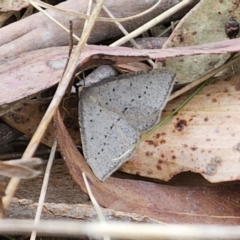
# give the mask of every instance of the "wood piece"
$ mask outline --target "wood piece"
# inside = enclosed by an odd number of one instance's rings
[[[88,221],[98,221],[98,217],[96,212],[93,206],[89,204],[75,204],[53,203],[45,203],[43,209],[42,215],[42,219],[55,220],[69,220],[73,221],[74,220],[87,222]],[[13,198],[7,213],[7,218],[28,219],[33,219],[36,213],[37,203],[33,203],[33,201],[26,199],[21,199]],[[130,222],[153,223],[161,223],[158,221],[138,214],[132,213],[126,213],[118,211],[115,211],[111,209],[102,209],[104,216],[107,221],[121,221]]]

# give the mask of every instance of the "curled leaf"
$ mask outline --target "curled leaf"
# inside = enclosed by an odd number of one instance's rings
[[[36,177],[36,176],[41,172],[36,170],[29,168],[31,167],[24,166],[27,165],[32,166],[39,165],[41,162],[42,161],[38,158],[33,158],[29,159],[25,159],[13,160],[2,162],[0,162],[0,175],[8,177],[15,177],[25,179]]]

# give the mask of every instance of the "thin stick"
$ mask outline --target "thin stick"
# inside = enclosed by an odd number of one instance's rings
[[[87,178],[84,172],[82,174],[86,188],[91,201],[94,207],[96,212],[97,212],[98,217],[101,224],[104,223],[106,223],[104,216],[100,207],[92,193],[91,189],[88,182]],[[109,236],[105,235],[103,236],[104,240],[110,240]]]
[[[163,35],[171,30],[174,30],[175,26],[179,23],[179,20],[176,21],[167,28],[162,32],[158,35],[156,36],[159,37],[163,36]]]
[[[63,71],[63,75],[64,75],[68,65],[72,52],[73,48],[73,22],[71,21],[69,21],[69,49],[67,61],[65,65],[65,67]],[[71,95],[71,91],[72,85],[74,81],[74,79],[73,77],[69,83],[68,87],[66,91],[66,96],[70,96]]]
[[[45,15],[55,23],[67,32],[69,33],[69,29],[68,29],[60,23],[57,21],[49,14],[41,8],[36,4],[35,3],[33,0],[31,0],[29,1],[32,6],[33,6]],[[79,41],[80,39],[74,34],[73,33],[73,37],[77,40]]]
[[[117,41],[110,45],[111,46],[118,46],[122,45],[127,42],[131,39],[139,35],[145,31],[159,23],[169,17],[173,15],[183,8],[190,4],[193,1],[189,0],[184,0],[182,1],[170,9],[166,11],[157,17],[153,19],[147,23],[143,25],[139,28],[132,32],[128,35],[123,37]]]
[[[51,152],[48,161],[44,176],[43,183],[41,189],[40,197],[39,198],[38,205],[34,221],[34,224],[37,225],[40,221],[42,210],[44,203],[47,190],[48,182],[49,182],[50,174],[53,162],[54,159],[57,146],[57,141],[55,140],[51,149]],[[30,240],[35,240],[36,238],[37,233],[36,231],[32,231]]]
[[[86,15],[89,17],[91,13],[91,8],[93,4],[92,0],[89,0],[88,3],[87,12],[86,10]],[[89,19],[90,18],[86,19],[84,24],[82,32],[84,33],[86,31],[86,27],[88,26]]]
[[[115,23],[120,30],[125,36],[129,34],[129,32],[125,29],[121,23],[117,22],[115,22]],[[108,7],[103,6],[103,10],[107,13],[109,17],[114,18],[115,18],[111,12],[106,8]],[[136,42],[134,39],[130,39],[130,41],[133,45],[134,46],[138,49],[142,49],[141,48]],[[152,60],[148,60],[148,62],[153,68],[155,65],[155,64]]]
[[[132,20],[140,17],[150,12],[156,8],[160,3],[163,0],[158,0],[157,3],[148,9],[138,14],[132,16],[121,18],[117,18],[113,19],[104,17],[97,17],[96,21],[107,22],[122,22]],[[41,1],[37,0],[30,0],[32,1],[36,2],[34,3],[42,7],[46,8],[59,12],[63,12],[64,14],[68,14],[74,16],[85,19],[89,19],[89,16],[86,14],[72,11],[68,10],[61,9]]]
[[[28,233],[34,230],[40,233],[45,234],[58,236],[77,237],[84,235],[98,238],[107,235],[113,238],[122,239],[197,239],[240,239],[240,226],[210,225],[199,225],[187,224],[183,225],[177,224],[141,224],[112,222],[108,223],[99,224],[99,222],[93,223],[83,223],[74,221],[60,221],[56,220],[52,221],[43,220],[35,226],[32,220],[1,219],[0,224],[1,233],[12,233],[10,234]],[[239,220],[239,217],[234,217],[233,215],[232,219]],[[231,219],[231,215],[226,217]]]

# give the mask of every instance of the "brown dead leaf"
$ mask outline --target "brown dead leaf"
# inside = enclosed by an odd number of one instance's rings
[[[23,8],[27,8],[25,7],[29,6],[29,1],[27,0],[1,0],[0,3],[0,12],[14,11],[18,11],[22,9]]]
[[[114,66],[116,70],[117,69],[120,73],[132,73],[142,71],[150,71],[152,68],[148,65],[141,62],[132,62],[134,63],[123,64],[119,64]]]
[[[235,76],[229,79],[217,79],[207,86],[198,94],[182,109],[165,124],[156,130],[154,134],[140,144],[133,156],[127,163],[123,165],[122,170],[129,173],[160,179],[166,181],[170,179],[176,174],[185,171],[191,171],[202,174],[205,178],[211,182],[232,181],[240,179],[240,149],[240,117],[239,90],[240,85],[239,80],[240,76]],[[186,99],[189,94],[187,94],[170,102],[166,107],[162,115],[162,120],[166,117]]]
[[[0,175],[8,177],[15,177],[25,179],[32,178],[38,175],[40,172],[36,170],[32,169],[32,167],[36,166],[42,163],[41,159],[37,158],[30,158],[28,159],[20,159],[4,161],[5,162],[0,161]]]
[[[39,172],[28,167],[23,166],[13,163],[15,162],[9,163],[7,162],[9,161],[4,161],[6,162],[0,162],[0,175],[8,177],[15,177],[25,179],[36,177],[40,172]]]
[[[104,207],[125,212],[136,213],[156,219],[164,222],[173,223],[195,223],[235,225],[239,224],[240,216],[240,211],[238,205],[240,199],[239,186],[225,187],[176,187],[166,186],[154,183],[134,180],[120,179],[110,177],[104,182],[99,181],[93,174],[86,162],[78,151],[66,130],[58,113],[55,117],[56,129],[56,137],[62,153],[71,174],[76,183],[80,186],[82,190],[87,192],[82,177],[82,172],[85,172],[88,178],[91,189],[98,203]]]
[[[12,108],[21,104],[23,100],[33,96],[37,93],[46,89],[52,86],[60,81],[66,62],[68,55],[68,51],[67,47],[62,48],[56,48],[40,50],[20,55],[20,56],[12,60],[4,61],[0,67],[0,88],[2,89],[2,93],[0,96],[0,115],[8,111]],[[128,62],[133,60],[134,58],[126,56],[118,58],[117,56],[110,57],[97,55],[91,56],[93,52],[87,49],[80,60],[80,63],[85,63],[90,59],[87,66],[83,64],[85,68],[96,66],[105,62],[111,64],[119,62],[122,63]],[[142,60],[147,58],[141,56],[135,60]],[[31,74],[29,74],[29,69],[31,69]],[[101,62],[98,60],[101,59]]]
[[[23,102],[19,101],[33,96],[37,93],[50,87],[59,82],[68,56],[68,47],[59,47],[48,49],[38,50],[28,53],[23,54],[16,58],[11,60],[2,61],[0,67],[0,88],[2,91],[0,97],[0,115],[5,113],[15,106],[18,106]],[[234,39],[225,41],[196,46],[173,48],[157,50],[141,50],[125,48],[117,47],[118,48],[113,48],[101,46],[87,46],[79,59],[79,68],[76,70],[84,70],[104,64],[120,64],[139,61],[143,61],[149,59],[165,59],[171,57],[192,55],[205,54],[219,54],[223,53],[236,52],[240,50],[240,39]],[[30,75],[29,69],[31,69],[31,73]]]

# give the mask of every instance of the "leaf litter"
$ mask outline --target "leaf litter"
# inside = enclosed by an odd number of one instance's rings
[[[29,53],[25,53],[14,59],[5,61],[4,60],[0,66],[0,85],[3,94],[0,97],[0,106],[1,104],[0,114],[7,112],[7,110],[11,109],[12,105],[16,106],[18,101],[25,98],[33,96],[41,91],[50,87],[59,82],[67,57],[68,47],[58,47],[49,49],[37,50]],[[162,59],[173,58],[177,56],[181,56],[205,54],[210,54],[233,53],[240,50],[240,39],[233,39],[220,42],[200,45],[196,46],[162,49],[161,51],[151,50],[142,50],[132,49],[129,54],[129,48],[125,48],[121,47],[111,48],[103,46],[87,46],[78,61],[77,70],[85,70],[98,65],[106,63],[126,63],[136,61],[143,61],[149,59]],[[31,67],[33,74],[31,77],[37,81],[31,81],[28,71]],[[97,64],[96,61],[97,59],[102,61]],[[24,89],[24,91],[19,91],[19,89]],[[21,62],[25,62],[24,66]],[[16,84],[19,88],[15,88]]]
[[[215,44],[196,47],[192,47],[192,50],[190,47],[190,52],[192,52],[188,54],[191,55],[196,49],[195,54],[198,54],[205,51],[205,53],[209,54],[211,51],[208,47],[211,47],[212,45],[212,51],[212,52],[219,53],[222,51],[225,52],[229,51],[229,48],[227,48],[217,49],[217,51],[215,51],[216,49],[216,44],[217,46],[216,42]],[[109,200],[105,201],[108,203],[102,203],[104,202],[100,198],[102,197],[100,196],[102,193],[100,188],[100,191],[96,191],[98,196],[98,200],[100,199],[100,204],[101,203],[104,206],[120,208],[124,208],[124,204],[120,202],[118,202],[116,196],[114,197],[114,201],[111,200],[107,201]],[[122,187],[124,191],[124,187],[120,185],[122,184],[123,186],[125,181],[121,180],[122,181],[115,179],[113,180],[116,181],[117,184],[116,185],[112,185],[104,195],[105,196],[107,196],[107,194],[118,186],[121,191],[121,187]],[[134,203],[135,202],[136,205],[137,199],[141,198],[140,197],[140,195],[137,194],[138,192],[138,190],[137,189],[136,191],[136,197],[137,195],[139,196],[133,201],[126,206],[127,209],[126,211],[130,211],[128,210],[131,209],[130,206],[131,208],[132,206],[135,212],[137,208],[135,205],[135,208],[130,204]],[[239,42],[234,40],[232,41],[234,42],[227,42],[220,43],[223,47],[225,43],[226,44],[230,44],[227,46],[229,46],[231,50],[230,51],[234,49],[235,48],[236,50],[236,44],[234,47],[234,43]],[[68,165],[69,166],[74,177],[76,180],[76,176],[73,173],[74,172],[72,168],[73,167],[75,163],[72,163],[69,160]],[[153,189],[153,190],[157,190],[158,189],[154,189],[156,185],[157,186],[161,186],[159,185],[152,184],[150,183],[146,183],[147,186],[146,189],[143,189],[146,191],[146,195],[148,193],[147,188],[147,187],[152,186],[154,186]],[[139,53],[140,58],[144,59],[146,55],[143,54],[147,53],[141,50],[135,55],[138,55]],[[96,182],[95,181],[95,179],[91,177],[90,179],[95,183],[99,186],[104,183]],[[140,211],[143,214],[147,212],[149,214],[149,209],[144,209]],[[171,50],[175,51],[174,50],[176,49],[170,49],[170,50],[165,57],[167,57],[172,54]],[[100,59],[100,56],[97,54],[93,55],[89,54],[89,56],[93,56]],[[113,55],[112,54],[114,51],[114,49],[113,49],[110,54],[111,56],[109,57],[115,60]],[[135,181],[137,182],[135,183],[140,185],[138,186],[140,186],[142,182]],[[220,191],[219,196],[224,196],[222,191],[221,193]],[[85,188],[81,185],[81,181],[78,181],[79,185],[83,187],[81,188]],[[122,50],[120,47],[118,54],[121,52],[122,54]],[[75,168],[76,166],[77,171],[80,171],[76,164]],[[201,47],[205,47],[207,48],[209,49],[201,49]],[[216,196],[216,192],[212,195],[212,197]],[[208,220],[205,222],[211,222],[212,219]],[[174,200],[172,200],[172,199],[165,202],[169,202],[168,203]],[[227,192],[228,195],[230,195],[233,193]],[[87,171],[88,171],[90,175],[91,173],[88,168]],[[159,199],[163,196],[158,196],[158,200]],[[202,188],[200,192],[202,193],[201,191],[206,191],[204,190]],[[148,197],[150,197],[151,196],[150,191]],[[149,200],[148,202],[147,200],[145,204],[148,204]],[[233,189],[233,192],[237,190],[235,189]],[[188,219],[187,219],[186,221],[192,221]],[[188,51],[188,48],[184,49]],[[108,56],[104,59],[106,59],[110,56]],[[208,201],[211,201],[211,199],[208,199]],[[144,203],[142,207],[143,209],[144,207]],[[231,215],[232,211],[230,214],[229,212],[227,213]],[[170,221],[172,220],[176,218],[172,218]],[[194,218],[194,221],[196,221],[196,218]],[[70,142],[71,144],[71,140],[68,139]],[[153,210],[153,208],[151,211],[152,214]],[[181,51],[183,51],[183,48],[182,50],[178,49]],[[127,208],[128,205],[130,207],[129,208]],[[142,189],[139,190],[142,192]],[[203,219],[204,218],[206,220],[204,215]],[[119,196],[117,195],[117,197],[121,197]],[[157,214],[153,214],[154,216]],[[215,221],[216,219],[212,220]],[[107,179],[106,183],[108,181]],[[134,187],[136,187],[135,184]],[[125,197],[129,195],[124,196]],[[213,202],[215,201],[213,200],[212,200]],[[155,211],[157,210],[155,209],[154,209]],[[117,56],[116,52],[115,53]],[[176,51],[175,54],[176,56]],[[172,57],[174,54],[173,52],[173,54]],[[179,54],[181,55],[180,52]],[[228,190],[230,189],[229,187]],[[125,190],[127,191],[126,188]],[[235,197],[234,200],[235,202]],[[237,210],[236,213],[237,215]],[[229,219],[228,220],[231,222]],[[214,48],[215,46],[215,50]],[[150,55],[149,57],[151,57]],[[159,58],[161,58],[160,56]],[[71,167],[71,163],[72,165]],[[133,187],[132,189],[134,189]],[[216,190],[216,188],[214,189]],[[208,190],[210,190],[209,188]],[[215,199],[214,197],[213,199]],[[129,201],[131,201],[130,199]],[[155,204],[154,206],[156,206]],[[233,209],[232,207],[231,209]],[[236,210],[235,208],[234,210]],[[91,48],[90,49],[91,51]],[[184,53],[185,55],[185,52]],[[154,56],[154,53],[153,54]],[[156,58],[156,55],[155,56]],[[76,170],[75,171],[76,173]],[[145,185],[145,182],[144,183]],[[141,196],[142,197],[142,194]],[[120,205],[122,206],[119,206]],[[219,221],[220,223],[220,220]]]
[[[201,1],[183,17],[170,36],[162,48],[168,48],[186,46],[194,46],[202,44],[219,42],[229,39],[226,33],[225,26],[229,21],[229,19],[234,18],[236,22],[240,22],[240,9],[235,1],[225,1],[219,2],[208,0]],[[229,54],[216,55],[208,54],[210,55],[188,56],[181,56],[174,58],[165,59],[164,61],[161,60],[156,63],[156,68],[172,71],[177,73],[176,82],[180,84],[194,81],[206,73],[220,66],[229,58]]]

